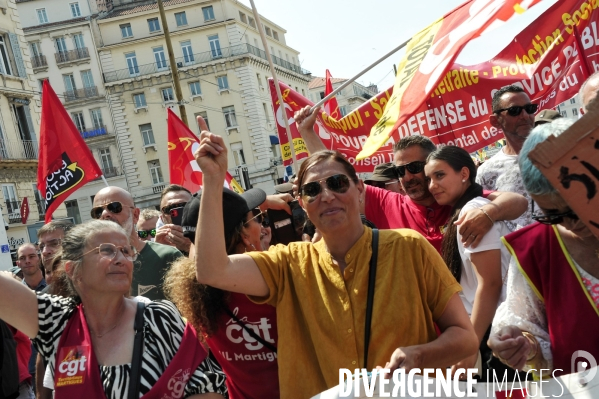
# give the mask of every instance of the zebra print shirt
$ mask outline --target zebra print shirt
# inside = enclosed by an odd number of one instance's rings
[[[178,349],[184,332],[185,324],[179,312],[171,302],[165,301],[156,301],[147,304],[144,313],[144,352],[142,358],[140,393],[140,397],[147,393],[159,378],[168,365]],[[46,359],[54,379],[55,359],[58,343],[69,319],[77,308],[74,299],[37,293],[38,299],[39,323],[39,332],[33,341],[39,351]],[[225,376],[217,363],[207,357],[197,368],[185,388],[184,397],[196,394],[211,392],[219,393],[226,397]],[[100,366],[100,376],[107,399],[119,399],[127,397],[130,371],[130,364],[114,366]]]

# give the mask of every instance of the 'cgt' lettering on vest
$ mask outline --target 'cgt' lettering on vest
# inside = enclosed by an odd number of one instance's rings
[[[259,350],[263,348],[263,344],[259,342],[248,333],[241,325],[235,323],[227,326],[226,333],[227,338],[232,342],[238,344],[245,341],[245,347],[249,350]],[[244,320],[244,322],[247,328],[251,328],[255,334],[261,337],[267,342],[274,343],[269,331],[272,326],[268,321],[268,318],[261,318],[259,323],[251,323]]]
[[[88,366],[87,364],[90,358],[90,347],[87,345],[79,345],[77,346],[65,347],[61,348],[56,358],[57,363],[56,372],[56,381],[55,386],[58,387],[83,384],[85,381],[86,370]]]
[[[84,355],[79,359],[61,362],[59,366],[59,370],[61,373],[65,373],[69,376],[73,376],[79,372],[85,370],[85,366],[87,359]]]
[[[178,399],[183,397],[185,387],[190,378],[191,374],[191,370],[188,368],[184,370],[180,369],[169,379],[167,386],[168,390],[172,391],[172,396],[164,396],[167,397],[170,399]]]

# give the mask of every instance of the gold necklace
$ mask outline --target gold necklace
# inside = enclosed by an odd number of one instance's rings
[[[118,324],[118,321],[116,324],[107,331],[104,333],[100,335],[95,333],[94,331],[90,329],[90,330],[97,338],[101,338],[116,328]]]

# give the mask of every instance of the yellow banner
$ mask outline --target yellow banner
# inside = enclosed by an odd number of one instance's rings
[[[294,148],[296,156],[303,152],[308,153],[307,148],[302,138],[294,138],[293,141]],[[282,157],[283,161],[288,160],[292,158],[291,149],[289,142],[285,144],[281,145],[281,149]]]
[[[369,157],[385,144],[391,135],[390,133],[399,118],[401,109],[400,108],[401,101],[406,90],[410,85],[428,51],[434,42],[435,36],[441,27],[444,19],[440,18],[412,38],[407,46],[406,52],[398,68],[392,95],[387,103],[382,116],[377,123],[372,129],[369,136],[357,158],[359,160]]]

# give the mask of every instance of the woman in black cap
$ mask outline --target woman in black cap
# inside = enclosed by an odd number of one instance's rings
[[[276,308],[268,305],[258,305],[250,301],[245,295],[222,290],[198,283],[196,276],[193,249],[189,258],[182,258],[173,264],[165,279],[165,290],[167,295],[178,308],[182,314],[202,335],[227,376],[227,385],[230,399],[247,398],[279,398],[277,348]],[[258,207],[266,201],[266,194],[261,189],[251,189],[240,195],[225,188],[222,194],[224,233],[227,254],[240,254],[253,251],[261,251],[262,225],[266,216]],[[184,208],[182,224],[184,235],[194,242],[201,197],[200,191]]]

